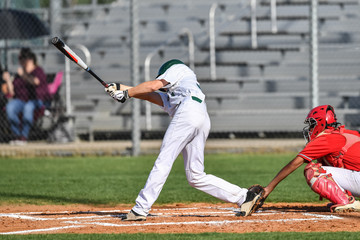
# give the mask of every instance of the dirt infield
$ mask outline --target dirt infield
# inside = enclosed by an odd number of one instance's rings
[[[18,206],[0,206],[0,235],[11,234],[91,233],[191,233],[214,232],[239,233],[252,232],[313,232],[360,231],[360,225],[356,223],[360,220],[360,213],[331,214],[325,204],[319,204],[307,203],[303,204],[295,203],[265,203],[260,211],[248,217],[235,217],[236,210],[233,204],[221,204],[195,203],[193,204],[180,204],[156,206],[152,209],[151,214],[146,221],[138,222],[127,222],[121,221],[121,217],[125,215],[130,209],[131,205],[120,205],[113,207],[98,207],[79,205],[55,206],[51,205],[43,206],[26,205]]]

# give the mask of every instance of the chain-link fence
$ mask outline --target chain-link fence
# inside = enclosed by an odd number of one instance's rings
[[[204,0],[196,1],[138,0],[140,81],[152,79],[163,62],[173,58],[181,59],[193,68],[204,92],[212,124],[210,138],[295,138],[302,137],[303,120],[311,107],[310,90],[310,2],[302,0],[276,0],[241,1],[227,0],[212,1]],[[51,142],[65,142],[77,140],[89,141],[120,139],[130,139],[132,128],[132,106],[129,100],[124,104],[117,103],[107,96],[102,87],[93,77],[74,64],[66,64],[64,56],[48,42],[51,37],[59,36],[81,57],[86,61],[97,74],[107,82],[118,82],[131,85],[131,63],[130,4],[128,0],[108,1],[1,1],[2,13],[13,9],[37,16],[49,32],[40,36],[11,39],[2,37],[0,41],[2,66],[15,78],[19,70],[18,56],[21,47],[30,47],[37,57],[38,64],[44,71],[54,94],[43,108],[34,114],[28,141],[47,140]],[[359,47],[360,37],[360,7],[358,1],[320,0],[317,7],[318,19],[319,104],[330,104],[334,106],[340,121],[353,129],[358,129],[360,125],[359,111],[360,51]],[[140,126],[142,139],[157,139],[162,138],[170,119],[160,108],[141,102]],[[10,120],[5,107],[12,99],[3,85],[5,96],[1,108],[1,141],[8,142],[14,137],[14,120]],[[20,114],[18,129],[22,129],[26,123],[26,118]],[[31,25],[27,25],[28,31],[35,32]]]

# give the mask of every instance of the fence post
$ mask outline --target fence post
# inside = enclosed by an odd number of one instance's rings
[[[318,84],[319,86],[318,79],[318,25],[317,0],[311,0],[310,13],[310,46],[309,50],[310,52],[310,84],[311,82],[310,87],[311,109],[319,105],[319,89]]]
[[[130,0],[130,7],[131,37],[131,77],[133,86],[139,85],[139,44],[138,21],[138,4],[137,0]],[[140,121],[140,99],[132,99],[132,156],[138,156],[140,152],[140,142],[141,138]]]
[[[257,27],[256,10],[256,0],[251,0],[251,40],[252,48],[255,49],[258,47],[257,38]]]
[[[50,15],[49,13],[50,19],[50,24],[51,28],[50,30],[52,35],[55,36],[59,35],[60,33],[60,26],[59,22],[60,22],[62,17],[61,12],[62,6],[61,1],[55,0],[51,0],[50,5]]]
[[[209,38],[210,62],[210,76],[211,80],[216,80],[217,75],[216,74],[216,62],[215,43],[215,12],[218,5],[217,3],[213,3],[211,6],[209,13]]]
[[[276,0],[271,0],[271,29],[272,33],[277,33],[278,29],[277,28],[277,17]]]

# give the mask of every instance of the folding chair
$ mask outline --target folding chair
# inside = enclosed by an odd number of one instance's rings
[[[42,139],[46,139],[51,142],[50,135],[54,130],[58,124],[60,120],[64,115],[65,109],[61,98],[60,91],[63,80],[63,71],[58,71],[52,81],[48,83],[49,98],[45,103],[44,101],[44,106],[40,109],[36,110],[34,114],[34,124],[31,133],[31,138]]]
[[[72,141],[74,137],[72,135],[70,129],[68,129],[67,124],[72,117],[65,114],[65,108],[60,94],[60,90],[63,78],[63,72],[61,71],[56,74],[53,82],[48,84],[48,88],[51,99],[46,105],[46,108],[44,112],[44,119],[50,120],[48,126],[42,128],[45,128],[47,133],[47,142],[68,142]]]

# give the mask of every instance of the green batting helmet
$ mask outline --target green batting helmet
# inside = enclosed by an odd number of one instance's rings
[[[160,68],[158,72],[158,74],[156,78],[157,78],[161,75],[166,72],[166,70],[170,68],[172,66],[176,64],[184,64],[183,62],[177,59],[173,59],[171,60],[170,60],[164,63]]]

